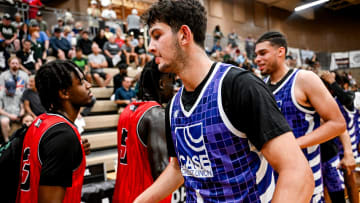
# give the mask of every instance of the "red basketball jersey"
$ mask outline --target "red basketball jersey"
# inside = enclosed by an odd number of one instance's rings
[[[139,139],[138,130],[138,125],[140,120],[147,111],[156,106],[160,106],[157,102],[149,101],[147,102],[134,102],[128,105],[121,114],[118,123],[118,154],[117,175],[113,199],[113,203],[130,203],[148,187],[153,183],[150,165],[148,158],[148,153],[146,143],[144,143]]]
[[[46,114],[46,113],[37,117],[36,119],[29,128],[24,138],[22,158],[20,172],[20,184],[17,198],[17,202],[22,203],[27,203],[31,202],[36,203],[38,202],[38,190],[39,186],[40,176],[42,165],[38,157],[38,148],[42,137],[45,132],[51,127],[60,123],[66,123],[72,127],[77,136],[80,143],[81,143],[81,139],[80,135],[74,125],[62,116],[55,114]],[[80,165],[77,169],[73,171],[72,178],[72,187],[67,187],[63,203],[77,203],[81,202],[81,191],[82,187],[85,168],[86,163],[84,150],[82,144],[81,144],[82,152],[83,159]]]

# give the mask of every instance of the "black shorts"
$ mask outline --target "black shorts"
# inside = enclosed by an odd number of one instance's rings
[[[99,76],[105,80],[106,78],[106,76],[107,74],[103,72],[99,72],[91,70],[91,72],[92,78],[94,74],[98,74]]]

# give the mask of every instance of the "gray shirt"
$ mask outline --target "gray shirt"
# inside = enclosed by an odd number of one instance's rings
[[[140,17],[136,15],[132,14],[130,15],[128,15],[127,20],[128,30],[133,29],[140,29]]]
[[[103,50],[105,50],[109,51],[111,55],[115,55],[118,54],[119,51],[120,53],[121,49],[117,43],[113,43],[107,42],[104,45]]]
[[[92,53],[92,55],[91,53],[88,57],[88,61],[89,63],[91,62],[96,64],[100,64],[104,62],[105,60],[106,62],[106,58],[104,57],[105,56],[99,53],[100,54],[96,55]],[[97,69],[92,69],[92,71],[99,72],[103,72],[103,69],[101,68],[95,68]]]
[[[1,108],[8,113],[18,115],[20,115],[21,107],[21,99],[22,93],[21,93],[18,91],[16,91],[14,96],[7,96],[5,90],[1,90],[3,91],[0,91],[0,108]]]

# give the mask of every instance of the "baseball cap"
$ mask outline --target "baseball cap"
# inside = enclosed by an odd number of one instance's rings
[[[55,28],[54,31],[56,33],[61,33],[61,29],[59,28]]]
[[[96,0],[92,0],[91,3],[92,4],[97,4],[97,1]]]
[[[12,19],[11,18],[10,14],[6,13],[3,15],[4,20],[5,19],[8,20]]]
[[[41,11],[38,11],[37,14],[37,16],[42,16],[43,15]]]
[[[8,93],[11,94],[15,94],[16,90],[16,84],[14,80],[7,80],[5,83],[5,88],[6,88]]]
[[[63,21],[63,18],[61,17],[57,17],[57,21]]]

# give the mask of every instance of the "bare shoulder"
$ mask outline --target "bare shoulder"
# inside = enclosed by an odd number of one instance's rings
[[[319,76],[314,73],[314,72],[306,70],[300,70],[297,76],[296,82],[297,84],[297,86],[301,86],[301,87],[306,89],[309,88],[316,88],[323,85],[323,84]]]

